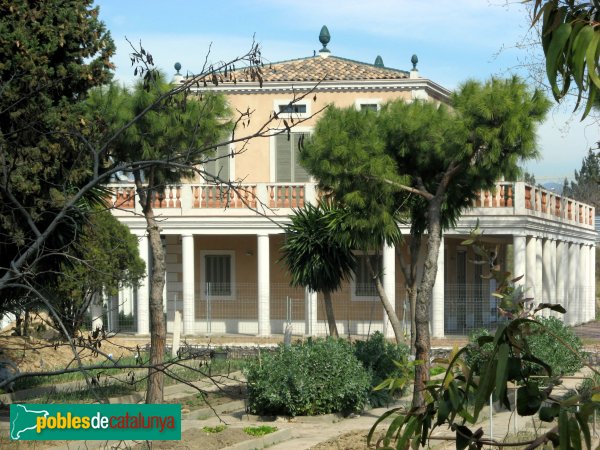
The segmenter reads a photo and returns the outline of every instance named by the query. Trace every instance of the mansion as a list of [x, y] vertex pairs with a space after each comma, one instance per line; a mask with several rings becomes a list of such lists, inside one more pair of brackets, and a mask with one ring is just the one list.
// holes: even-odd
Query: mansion
[[[160, 220], [167, 261], [167, 280], [164, 294], [168, 331], [172, 331], [176, 311], [181, 311], [183, 335], [239, 334], [263, 336], [282, 333], [290, 326], [293, 334], [315, 336], [328, 333], [322, 294], [291, 286], [279, 251], [284, 239], [284, 228], [294, 210], [317, 200], [316, 181], [298, 164], [299, 140], [314, 127], [321, 109], [329, 105], [376, 110], [388, 100], [447, 102], [451, 92], [419, 74], [416, 56], [409, 71], [387, 68], [379, 56], [373, 65], [331, 55], [322, 34], [323, 49], [314, 56], [265, 65], [262, 82], [242, 79], [207, 88], [225, 94], [232, 111], [254, 110], [251, 122], [242, 132], [252, 134], [274, 114], [298, 122], [290, 132], [249, 140], [241, 151], [241, 142], [217, 149], [222, 158], [209, 162], [206, 171], [241, 184], [234, 191], [201, 180], [166, 186], [164, 194], [155, 200], [155, 214]], [[490, 265], [476, 264], [473, 249], [462, 244], [477, 223], [483, 232], [482, 243], [495, 254], [495, 264], [519, 277], [536, 303], [561, 303], [568, 311], [564, 319], [570, 326], [595, 319], [595, 214], [594, 207], [520, 181], [497, 181], [495, 190], [482, 192], [469, 210], [465, 211], [455, 227], [444, 232], [430, 312], [432, 336], [463, 335], [477, 328], [493, 329], [499, 320], [493, 281], [486, 278]], [[339, 334], [364, 335], [379, 330], [391, 337], [392, 333], [360, 254], [354, 278], [332, 295]], [[108, 329], [119, 330], [119, 319], [131, 317], [135, 333], [149, 335], [148, 278], [136, 289], [125, 289], [108, 301]], [[384, 289], [409, 334], [410, 309], [401, 266], [407, 243], [398, 248], [386, 247], [380, 250]], [[140, 255], [151, 268], [145, 222], [130, 182], [113, 183], [115, 215], [138, 236]], [[409, 226], [402, 226], [402, 233], [410, 240]]]

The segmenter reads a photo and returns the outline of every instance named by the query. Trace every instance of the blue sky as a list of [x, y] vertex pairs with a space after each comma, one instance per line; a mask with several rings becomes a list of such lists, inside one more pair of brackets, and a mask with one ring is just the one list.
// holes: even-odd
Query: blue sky
[[[209, 61], [229, 60], [246, 52], [254, 39], [261, 44], [263, 57], [270, 62], [309, 56], [320, 47], [318, 36], [321, 26], [326, 24], [331, 34], [330, 49], [334, 55], [371, 63], [380, 54], [386, 66], [409, 70], [412, 53], [418, 54], [420, 74], [452, 90], [468, 78], [485, 79], [492, 75], [507, 76], [514, 72], [528, 78], [530, 72], [524, 67], [540, 58], [538, 47], [518, 48], [529, 27], [527, 11], [517, 0], [437, 0], [433, 2], [418, 0], [302, 0], [205, 1], [161, 0], [96, 0], [101, 9], [100, 17], [106, 24], [117, 45], [117, 78], [124, 82], [133, 81], [133, 73], [129, 60], [129, 45], [124, 38], [141, 43], [153, 56], [156, 64], [170, 74], [174, 73], [173, 64], [180, 61], [184, 70], [199, 71], [210, 47]], [[539, 132], [540, 160], [525, 165], [541, 181], [553, 181], [572, 176], [575, 169], [579, 169], [588, 148], [600, 140], [600, 126], [592, 120], [579, 121], [580, 114], [571, 115], [572, 105], [554, 107]]]

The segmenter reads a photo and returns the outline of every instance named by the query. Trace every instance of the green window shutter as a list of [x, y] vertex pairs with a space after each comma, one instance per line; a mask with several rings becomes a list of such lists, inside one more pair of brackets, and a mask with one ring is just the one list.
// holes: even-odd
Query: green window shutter
[[205, 281], [207, 285], [207, 289], [210, 293], [210, 295], [223, 296], [231, 296], [231, 255], [205, 255]]
[[292, 175], [291, 169], [292, 165], [291, 145], [294, 136], [292, 133], [290, 140], [288, 141], [288, 133], [283, 133], [275, 136], [275, 182], [292, 182], [291, 174]]
[[[375, 284], [367, 265], [366, 256], [364, 255], [357, 255], [356, 259], [357, 263], [355, 271], [355, 296], [360, 297], [362, 296], [367, 297], [372, 297], [377, 296], [377, 292]], [[378, 273], [382, 263], [382, 255], [369, 255], [373, 269]]]
[[301, 150], [300, 145], [301, 139], [305, 138], [307, 134], [301, 133], [295, 133], [291, 136], [293, 136], [294, 165], [294, 176], [292, 181], [297, 182], [305, 182], [309, 181], [310, 177], [307, 171], [301, 166], [300, 161], [300, 154]]
[[207, 158], [215, 160], [207, 161], [204, 165], [204, 170], [210, 174], [218, 177], [224, 181], [230, 181], [230, 152], [228, 146], [220, 146], [213, 152]]

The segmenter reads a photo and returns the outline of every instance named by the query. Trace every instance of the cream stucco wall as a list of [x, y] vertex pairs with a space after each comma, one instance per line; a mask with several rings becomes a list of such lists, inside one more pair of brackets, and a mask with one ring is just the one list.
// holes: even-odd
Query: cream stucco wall
[[[306, 103], [311, 117], [305, 120], [301, 117], [297, 117], [294, 121], [295, 128], [299, 131], [309, 131], [313, 128], [320, 117], [319, 111], [331, 104], [341, 107], [353, 107], [357, 100], [364, 103], [374, 102], [381, 103], [400, 98], [409, 101], [411, 97], [411, 91], [400, 91], [396, 92], [384, 91], [344, 91], [340, 92], [321, 92], [309, 95], [300, 103]], [[235, 174], [237, 179], [243, 179], [247, 182], [271, 182], [274, 175], [270, 173], [271, 138], [262, 137], [250, 140], [246, 143], [236, 143], [233, 150], [240, 153], [235, 156]], [[237, 136], [254, 134], [269, 120], [277, 104], [289, 102], [294, 98], [292, 93], [281, 92], [282, 93], [228, 94], [228, 101], [232, 110], [246, 111], [250, 109], [252, 113], [250, 124], [237, 130]], [[283, 120], [273, 120], [269, 127], [273, 129], [284, 129]], [[291, 120], [287, 118], [288, 123], [292, 124]]]

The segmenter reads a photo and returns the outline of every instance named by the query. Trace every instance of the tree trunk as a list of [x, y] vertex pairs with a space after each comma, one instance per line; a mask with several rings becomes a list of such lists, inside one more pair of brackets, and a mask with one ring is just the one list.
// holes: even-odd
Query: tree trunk
[[164, 373], [161, 368], [164, 361], [166, 338], [166, 331], [164, 314], [163, 309], [163, 291], [165, 283], [165, 262], [164, 253], [160, 236], [160, 229], [151, 210], [151, 216], [146, 216], [148, 227], [149, 243], [153, 258], [153, 266], [150, 287], [149, 312], [150, 318], [151, 349], [150, 352], [150, 364], [154, 367], [149, 369], [149, 373], [146, 399], [146, 403], [163, 403]]
[[[165, 274], [166, 270], [165, 257], [160, 234], [160, 227], [155, 218], [152, 206], [153, 195], [154, 191], [143, 186], [138, 172], [134, 171], [137, 192], [146, 222], [150, 248], [152, 255], [152, 271], [150, 277], [149, 311], [151, 340], [150, 357], [150, 365], [153, 367], [149, 369], [147, 386], [146, 403], [162, 403], [164, 396], [164, 374], [163, 369], [166, 341], [166, 327], [163, 309], [163, 291], [165, 283]], [[151, 186], [153, 176], [148, 176], [148, 186]]]
[[410, 344], [411, 348], [411, 352], [415, 352], [416, 330], [416, 320], [415, 316], [418, 292], [419, 288], [418, 271], [419, 258], [422, 244], [422, 236], [420, 235], [412, 238], [410, 246], [410, 256], [411, 260], [410, 269], [409, 297], [411, 328], [411, 340]]
[[415, 313], [418, 290], [418, 285], [417, 270], [419, 262], [419, 257], [422, 241], [422, 236], [412, 236], [410, 241], [409, 250], [410, 261], [407, 265], [401, 252], [397, 252], [400, 260], [400, 264], [404, 278], [409, 301], [410, 310], [409, 314], [411, 330], [410, 339], [410, 346], [411, 354], [414, 353], [415, 348], [416, 330]]
[[337, 326], [335, 319], [332, 301], [331, 296], [331, 292], [327, 291], [323, 293], [324, 297], [324, 301], [330, 336], [337, 338], [339, 337]]
[[429, 314], [429, 307], [437, 272], [437, 266], [441, 236], [441, 200], [438, 196], [428, 201], [428, 237], [427, 250], [422, 280], [416, 298], [415, 321], [415, 359], [424, 362], [415, 367], [414, 386], [412, 406], [420, 408], [425, 406], [423, 394], [427, 383], [429, 381], [430, 353]]
[[391, 305], [377, 272], [373, 269], [370, 258], [366, 254], [366, 261], [368, 269], [372, 276], [373, 277], [378, 295], [392, 327], [395, 336], [396, 344], [400, 343], [402, 339], [402, 335], [401, 324], [396, 313], [395, 308]]

